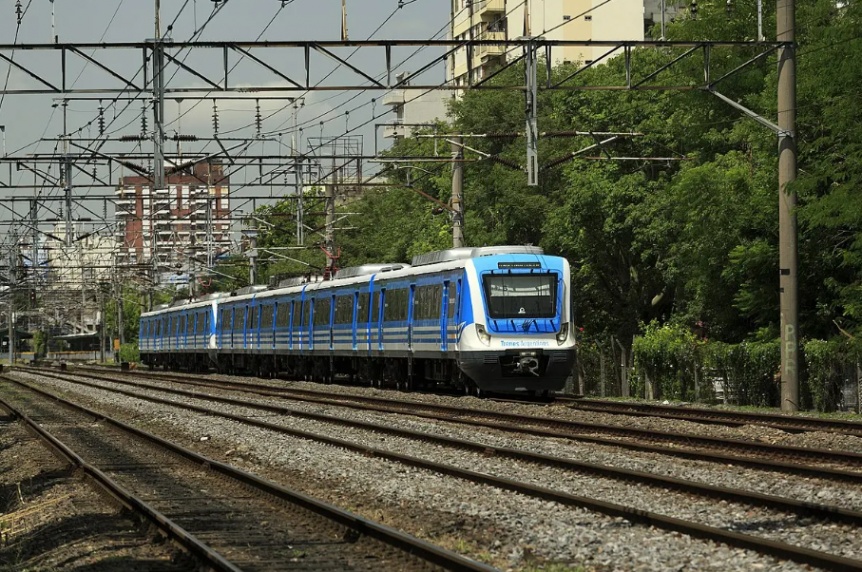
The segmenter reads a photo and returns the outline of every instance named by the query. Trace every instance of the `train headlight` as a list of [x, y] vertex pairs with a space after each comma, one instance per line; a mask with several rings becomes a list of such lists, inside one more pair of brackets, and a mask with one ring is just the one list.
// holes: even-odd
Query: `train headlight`
[[475, 326], [477, 335], [480, 341], [486, 346], [490, 346], [491, 338], [490, 333], [489, 335], [484, 326], [484, 325], [476, 323]]
[[559, 345], [563, 345], [566, 341], [568, 337], [568, 333], [569, 323], [562, 323], [559, 331], [556, 335], [556, 340]]

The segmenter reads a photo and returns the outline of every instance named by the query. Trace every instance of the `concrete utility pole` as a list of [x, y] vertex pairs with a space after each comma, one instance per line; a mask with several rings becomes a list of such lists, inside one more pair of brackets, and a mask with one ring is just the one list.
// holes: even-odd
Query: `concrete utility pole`
[[327, 258], [325, 271], [324, 273], [327, 278], [332, 279], [334, 273], [336, 245], [335, 247], [334, 227], [336, 216], [335, 208], [339, 182], [342, 166], [333, 167], [333, 181], [325, 185], [325, 222], [324, 245]]
[[797, 411], [799, 406], [798, 347], [798, 270], [796, 193], [787, 190], [787, 185], [795, 180], [797, 175], [796, 122], [795, 20], [795, 9], [794, 0], [777, 0], [777, 41], [787, 43], [778, 53], [778, 125], [780, 130], [778, 135], [779, 171], [778, 175], [779, 191], [779, 236], [781, 339], [781, 410], [787, 412]]
[[452, 171], [452, 210], [453, 226], [452, 230], [453, 242], [453, 248], [464, 247], [463, 226], [463, 203], [462, 199], [463, 185], [463, 137], [454, 137], [452, 144], [452, 158], [453, 162]]
[[160, 0], [155, 0], [155, 36], [153, 42], [152, 64], [153, 76], [153, 106], [154, 128], [153, 136], [154, 144], [153, 167], [153, 181], [151, 191], [151, 206], [150, 210], [151, 226], [151, 254], [152, 258], [153, 286], [157, 285], [159, 281], [158, 254], [158, 237], [155, 226], [155, 209], [156, 191], [165, 188], [164, 151], [164, 91], [165, 87], [164, 76], [164, 48], [161, 35], [160, 16]]
[[7, 318], [8, 326], [8, 361], [10, 368], [14, 362], [14, 308], [13, 304], [14, 300], [14, 294], [17, 281], [17, 269], [18, 255], [17, 250], [18, 246], [17, 237], [13, 232], [10, 237], [9, 272], [9, 288], [7, 292], [8, 310]]

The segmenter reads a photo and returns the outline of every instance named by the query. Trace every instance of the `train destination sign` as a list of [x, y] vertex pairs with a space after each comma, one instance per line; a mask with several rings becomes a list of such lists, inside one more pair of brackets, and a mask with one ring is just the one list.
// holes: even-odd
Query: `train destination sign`
[[541, 268], [541, 264], [538, 262], [528, 262], [498, 262], [498, 269], [530, 269]]

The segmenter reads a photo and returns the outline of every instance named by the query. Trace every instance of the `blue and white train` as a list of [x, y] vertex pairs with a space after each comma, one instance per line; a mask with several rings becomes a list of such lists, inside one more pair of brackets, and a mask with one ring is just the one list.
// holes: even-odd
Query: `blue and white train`
[[281, 373], [313, 380], [332, 381], [336, 376], [378, 386], [454, 386], [467, 392], [538, 393], [561, 390], [572, 371], [575, 349], [569, 263], [563, 258], [544, 254], [541, 249], [527, 245], [448, 249], [415, 257], [411, 264], [369, 265], [339, 270], [332, 280], [281, 284], [276, 288], [252, 287], [233, 294], [214, 294], [205, 299], [172, 304], [141, 315], [139, 344], [142, 362], [151, 367], [250, 373], [265, 376]]

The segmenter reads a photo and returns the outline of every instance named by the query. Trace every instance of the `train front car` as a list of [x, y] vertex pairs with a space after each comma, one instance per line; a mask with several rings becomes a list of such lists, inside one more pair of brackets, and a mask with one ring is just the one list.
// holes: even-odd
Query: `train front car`
[[509, 393], [545, 394], [563, 389], [572, 372], [575, 350], [570, 289], [570, 271], [568, 261], [560, 257], [544, 255], [540, 249], [525, 248], [525, 253], [497, 254], [472, 258], [465, 267], [469, 292], [466, 292], [459, 349], [459, 367], [480, 390]]

